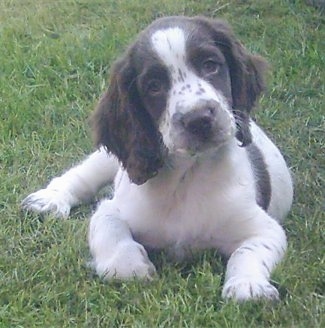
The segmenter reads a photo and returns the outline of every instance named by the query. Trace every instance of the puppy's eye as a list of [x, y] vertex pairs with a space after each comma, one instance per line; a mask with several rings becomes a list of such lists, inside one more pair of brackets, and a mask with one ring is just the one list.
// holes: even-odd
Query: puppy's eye
[[220, 67], [220, 63], [216, 62], [215, 60], [209, 59], [205, 61], [204, 61], [201, 66], [201, 71], [203, 75], [208, 75], [218, 73]]
[[147, 92], [154, 96], [162, 92], [163, 90], [163, 85], [162, 81], [155, 79], [148, 81], [146, 88]]

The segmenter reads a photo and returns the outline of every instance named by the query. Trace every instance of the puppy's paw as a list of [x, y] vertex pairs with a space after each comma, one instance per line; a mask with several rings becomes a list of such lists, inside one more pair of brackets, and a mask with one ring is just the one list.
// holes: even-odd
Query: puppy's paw
[[143, 246], [133, 240], [128, 242], [124, 242], [117, 246], [115, 251], [112, 256], [108, 259], [103, 261], [95, 260], [94, 264], [97, 274], [105, 279], [119, 279], [126, 280], [136, 278], [147, 280], [152, 280], [156, 272], [155, 268], [151, 261], [150, 261], [146, 251]]
[[272, 285], [264, 278], [248, 277], [231, 277], [225, 284], [222, 293], [222, 297], [226, 299], [233, 299], [239, 302], [249, 300], [263, 299], [274, 300], [279, 300], [279, 294], [276, 288]]
[[71, 195], [54, 190], [48, 189], [41, 189], [36, 192], [31, 194], [24, 199], [21, 204], [22, 209], [28, 211], [39, 213], [51, 213], [55, 216], [59, 218], [67, 218], [69, 215], [71, 207], [70, 202]]

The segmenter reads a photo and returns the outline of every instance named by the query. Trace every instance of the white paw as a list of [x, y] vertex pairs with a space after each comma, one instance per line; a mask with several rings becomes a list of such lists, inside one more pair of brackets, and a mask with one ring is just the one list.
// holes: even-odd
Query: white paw
[[46, 212], [54, 214], [56, 217], [67, 218], [69, 215], [71, 207], [70, 202], [71, 195], [54, 190], [48, 189], [41, 189], [36, 192], [31, 194], [24, 199], [21, 204], [22, 209], [29, 211], [40, 213], [46, 213]]
[[114, 252], [110, 258], [103, 261], [95, 260], [94, 264], [97, 274], [105, 279], [111, 279], [113, 278], [126, 280], [136, 278], [152, 280], [156, 272], [155, 268], [151, 261], [150, 261], [146, 251], [143, 246], [138, 243], [134, 241], [124, 242], [119, 244]]
[[254, 299], [258, 299], [279, 300], [279, 294], [276, 288], [272, 285], [264, 278], [248, 277], [231, 277], [225, 284], [222, 293], [222, 297], [228, 299], [230, 298], [239, 301], [244, 301]]

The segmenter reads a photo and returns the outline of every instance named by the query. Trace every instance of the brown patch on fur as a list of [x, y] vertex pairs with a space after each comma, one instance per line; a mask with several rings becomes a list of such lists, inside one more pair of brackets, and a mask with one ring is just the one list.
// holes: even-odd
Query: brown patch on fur
[[258, 147], [253, 143], [252, 143], [246, 147], [246, 149], [254, 175], [256, 187], [256, 198], [257, 204], [265, 210], [267, 210], [270, 204], [271, 198], [271, 192], [272, 194], [270, 176], [262, 153]]

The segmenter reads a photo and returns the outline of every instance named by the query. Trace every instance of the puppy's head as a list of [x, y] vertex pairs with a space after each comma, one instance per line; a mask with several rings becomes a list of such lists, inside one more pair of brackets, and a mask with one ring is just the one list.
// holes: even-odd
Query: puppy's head
[[240, 143], [244, 146], [252, 142], [249, 127], [249, 113], [264, 87], [263, 76], [266, 64], [262, 58], [250, 55], [235, 38], [229, 27], [222, 21], [203, 18], [167, 17], [156, 21], [140, 34], [138, 38], [119, 61], [113, 66], [109, 88], [103, 96], [93, 116], [96, 144], [102, 145], [118, 157], [133, 182], [140, 185], [154, 176], [163, 165], [167, 152], [181, 152], [198, 153], [211, 148], [218, 148], [236, 136]]

